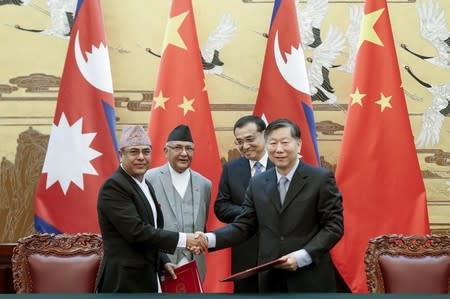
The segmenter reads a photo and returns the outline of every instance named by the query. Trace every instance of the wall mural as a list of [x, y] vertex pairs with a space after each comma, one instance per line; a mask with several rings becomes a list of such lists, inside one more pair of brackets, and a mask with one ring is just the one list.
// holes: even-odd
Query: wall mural
[[[2, 141], [0, 149], [0, 226], [0, 242], [10, 242], [33, 232], [33, 205], [35, 189], [43, 164], [70, 32], [76, 8], [76, 0], [0, 0], [0, 136]], [[450, 0], [393, 0], [388, 1], [409, 113], [417, 148], [417, 152], [426, 186], [431, 225], [434, 232], [450, 232], [450, 226], [450, 92]], [[224, 162], [239, 155], [233, 144], [232, 126], [238, 117], [252, 112], [258, 89], [273, 1], [257, 0], [193, 0], [203, 64], [220, 153]], [[309, 74], [322, 165], [330, 169], [335, 169], [344, 127], [364, 1], [307, 0], [298, 2], [298, 18]], [[167, 20], [170, 1], [133, 0], [129, 1], [103, 0], [102, 3], [111, 62], [118, 132], [126, 124], [141, 124], [147, 127], [159, 63], [159, 53]]]

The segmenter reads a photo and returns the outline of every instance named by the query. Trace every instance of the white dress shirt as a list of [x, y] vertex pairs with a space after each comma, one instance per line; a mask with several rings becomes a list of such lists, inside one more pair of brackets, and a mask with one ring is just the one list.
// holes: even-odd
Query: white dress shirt
[[[261, 159], [258, 162], [262, 165], [262, 167], [261, 171], [264, 172], [267, 168], [268, 155], [266, 151], [265, 153]], [[251, 171], [251, 176], [254, 176], [256, 170], [255, 168], [255, 164], [257, 161], [253, 160], [249, 160], [249, 163]]]

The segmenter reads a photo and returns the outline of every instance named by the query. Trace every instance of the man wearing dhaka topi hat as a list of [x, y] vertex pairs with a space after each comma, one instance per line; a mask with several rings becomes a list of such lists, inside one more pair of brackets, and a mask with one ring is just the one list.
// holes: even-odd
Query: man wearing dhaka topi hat
[[[168, 137], [164, 150], [168, 163], [160, 167], [149, 170], [145, 176], [154, 188], [166, 221], [166, 228], [175, 231], [192, 233], [198, 231], [205, 231], [208, 214], [211, 195], [211, 181], [190, 168], [195, 150], [195, 146], [188, 126], [181, 124], [172, 130]], [[205, 255], [194, 255], [189, 251], [181, 248], [176, 250], [174, 254], [168, 255], [172, 263], [179, 265], [183, 264], [194, 259], [197, 262], [200, 276], [203, 282], [206, 272]]]
[[97, 285], [97, 292], [162, 292], [158, 274], [164, 270], [168, 272], [176, 279], [173, 269], [175, 265], [171, 263], [166, 253], [172, 253], [178, 248], [192, 248], [197, 245], [205, 248], [206, 240], [191, 233], [180, 233], [163, 229], [164, 222], [163, 215], [151, 184], [143, 178], [149, 166], [152, 151], [151, 142], [142, 126], [124, 126], [120, 141], [119, 148], [121, 163], [117, 171], [108, 178], [100, 189], [97, 206], [100, 229], [103, 237], [104, 255], [100, 269], [100, 274]]

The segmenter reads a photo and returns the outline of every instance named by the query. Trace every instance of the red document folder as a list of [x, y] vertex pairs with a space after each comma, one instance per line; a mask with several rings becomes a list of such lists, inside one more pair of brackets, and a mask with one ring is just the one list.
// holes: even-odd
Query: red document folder
[[177, 277], [175, 281], [169, 273], [165, 273], [161, 281], [161, 287], [163, 293], [203, 293], [203, 289], [198, 271], [197, 264], [195, 260], [193, 260], [175, 269]]
[[273, 260], [257, 266], [252, 268], [250, 268], [232, 275], [221, 280], [220, 281], [222, 282], [239, 280], [245, 278], [249, 277], [258, 273], [259, 272], [264, 271], [270, 268], [275, 265], [281, 264], [281, 263], [285, 262], [285, 259], [279, 258], [274, 260]]

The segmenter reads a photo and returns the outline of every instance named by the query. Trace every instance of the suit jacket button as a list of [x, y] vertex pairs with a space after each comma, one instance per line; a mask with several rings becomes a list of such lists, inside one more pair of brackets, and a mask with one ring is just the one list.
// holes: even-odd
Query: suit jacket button
[[284, 240], [284, 236], [280, 236], [280, 240], [283, 241]]

